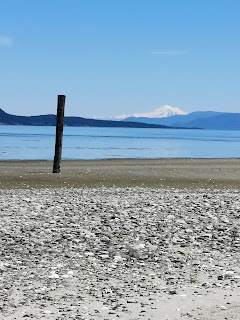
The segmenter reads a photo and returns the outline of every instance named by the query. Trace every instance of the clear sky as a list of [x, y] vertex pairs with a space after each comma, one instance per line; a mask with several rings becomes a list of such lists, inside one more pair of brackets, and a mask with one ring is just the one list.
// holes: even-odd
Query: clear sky
[[0, 107], [9, 113], [21, 115], [31, 115], [56, 113], [57, 94], [66, 94], [66, 114], [86, 117], [115, 115], [148, 112], [165, 104], [182, 109], [186, 112], [212, 110], [217, 111], [240, 112], [240, 0], [234, 0], [37, 0], [9, 0], [0, 2]]

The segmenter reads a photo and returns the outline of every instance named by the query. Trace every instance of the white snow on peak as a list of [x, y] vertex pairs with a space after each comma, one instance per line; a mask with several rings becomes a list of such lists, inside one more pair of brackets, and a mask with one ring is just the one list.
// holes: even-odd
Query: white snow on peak
[[150, 112], [145, 113], [141, 113], [127, 114], [116, 116], [113, 118], [120, 119], [124, 119], [128, 117], [135, 117], [140, 118], [138, 117], [157, 118], [162, 118], [169, 117], [175, 115], [186, 115], [187, 113], [178, 108], [169, 106], [170, 105], [165, 105], [161, 107], [154, 110]]
[[154, 110], [154, 111], [146, 113], [136, 113], [135, 112], [134, 117], [140, 117], [157, 118], [162, 118], [169, 117], [175, 115], [183, 115], [188, 114], [178, 108], [175, 107], [175, 108], [168, 105], [165, 105], [161, 107]]

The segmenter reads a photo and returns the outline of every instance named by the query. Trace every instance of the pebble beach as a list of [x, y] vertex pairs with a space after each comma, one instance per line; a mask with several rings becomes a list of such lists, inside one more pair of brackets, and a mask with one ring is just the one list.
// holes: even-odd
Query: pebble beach
[[[199, 319], [239, 319], [240, 303], [240, 207], [238, 180], [238, 160], [206, 161], [177, 160], [164, 163], [147, 162], [121, 160], [112, 165], [111, 173], [105, 174], [110, 168], [109, 162], [94, 162], [72, 163], [77, 167], [72, 171], [71, 162], [63, 162], [62, 173], [57, 177], [49, 173], [50, 164], [46, 162], [0, 162], [1, 179], [0, 196], [0, 319], [79, 319], [83, 320], [98, 319], [124, 319], [128, 320], [147, 319]], [[188, 174], [181, 181], [181, 175], [186, 165]], [[158, 170], [163, 170], [161, 178]]]

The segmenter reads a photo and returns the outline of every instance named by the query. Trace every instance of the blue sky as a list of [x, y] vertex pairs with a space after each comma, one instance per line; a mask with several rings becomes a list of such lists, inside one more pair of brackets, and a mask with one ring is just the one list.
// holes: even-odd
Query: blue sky
[[7, 112], [22, 115], [31, 115], [55, 113], [57, 94], [66, 94], [66, 114], [85, 117], [127, 114], [149, 112], [163, 105], [169, 105], [180, 108], [186, 112], [211, 110], [218, 111], [239, 112], [240, 90], [240, 21], [239, 17], [240, 7], [240, 0], [43, 0], [39, 1], [25, 0], [0, 1], [0, 107]]

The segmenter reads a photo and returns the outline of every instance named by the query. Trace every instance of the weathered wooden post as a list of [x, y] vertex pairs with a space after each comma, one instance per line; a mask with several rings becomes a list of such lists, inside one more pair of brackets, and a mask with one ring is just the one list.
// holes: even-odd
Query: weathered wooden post
[[56, 132], [55, 149], [55, 153], [53, 167], [53, 173], [60, 173], [60, 169], [62, 152], [62, 146], [63, 132], [64, 116], [65, 102], [66, 96], [64, 95], [58, 95], [57, 115], [56, 124]]

